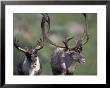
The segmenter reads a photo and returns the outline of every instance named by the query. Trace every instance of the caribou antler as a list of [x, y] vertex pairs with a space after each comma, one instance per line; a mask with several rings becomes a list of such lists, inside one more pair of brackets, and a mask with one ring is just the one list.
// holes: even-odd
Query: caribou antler
[[[76, 45], [74, 48], [71, 48], [71, 50], [74, 49], [75, 51], [80, 52], [82, 51], [82, 47], [83, 47], [83, 45], [85, 45], [88, 42], [89, 39], [89, 35], [88, 35], [88, 22], [87, 22], [87, 14], [86, 13], [82, 13], [83, 16], [84, 16], [84, 19], [85, 21], [84, 21], [84, 25], [85, 27], [84, 27], [84, 31], [82, 35], [79, 40], [77, 40]], [[86, 39], [86, 40], [85, 39]], [[84, 41], [85, 40], [85, 41]]]
[[[87, 21], [89, 21], [87, 20], [87, 14], [86, 13], [82, 13], [83, 16], [84, 16], [84, 25], [85, 27], [84, 27], [84, 31], [82, 35], [79, 40], [77, 40], [76, 46], [80, 45], [80, 44], [85, 45], [88, 41], [89, 40], [89, 35], [88, 35], [88, 22]], [[85, 43], [84, 40], [85, 40]], [[85, 39], [86, 39], [86, 40]]]
[[16, 48], [21, 51], [25, 53], [27, 52], [27, 50], [21, 47], [20, 48], [20, 44], [19, 39], [18, 41], [15, 37], [14, 42], [14, 44], [15, 48]]
[[[85, 45], [88, 41], [89, 40], [89, 35], [88, 35], [88, 20], [87, 20], [87, 14], [86, 13], [82, 13], [84, 17], [84, 32], [83, 32], [83, 35], [81, 36], [80, 40], [82, 40], [82, 45]], [[83, 42], [85, 40], [85, 42]], [[86, 39], [86, 40], [85, 39]]]
[[43, 48], [44, 44], [42, 39], [40, 38], [39, 42], [38, 40], [37, 43], [37, 44], [34, 50], [39, 50]]
[[[42, 13], [43, 17], [42, 18], [41, 26], [43, 35], [43, 39], [48, 40], [46, 41], [53, 45], [57, 47], [64, 48], [66, 47], [64, 46], [62, 46], [58, 45], [49, 39], [48, 35], [50, 28], [50, 19], [47, 13]], [[49, 31], [47, 32], [46, 33], [46, 28], [49, 28], [47, 30]], [[46, 22], [47, 24], [48, 27], [46, 27]]]
[[[83, 13], [85, 21], [84, 24], [85, 22], [84, 34], [85, 32], [86, 41], [82, 44], [84, 45], [88, 42], [89, 38], [88, 31], [88, 19], [87, 14]], [[83, 36], [83, 41], [85, 39]]]
[[[48, 31], [47, 32], [51, 31], [50, 30], [50, 18], [47, 13], [42, 13], [43, 17], [42, 18], [41, 27], [43, 30], [45, 23], [46, 21], [48, 24]], [[46, 31], [46, 30], [45, 29], [45, 31]]]
[[[25, 49], [20, 46], [20, 44], [19, 40], [14, 39], [14, 46], [19, 50], [25, 53], [28, 52], [29, 52], [29, 48]], [[42, 41], [41, 37], [39, 41], [37, 41], [37, 44], [35, 48], [33, 50], [32, 48], [33, 52], [33, 53], [43, 48], [44, 44], [43, 39]]]
[[[72, 37], [64, 40], [63, 42], [65, 46], [62, 46], [58, 45], [49, 39], [48, 35], [50, 28], [50, 19], [47, 13], [42, 13], [43, 17], [42, 18], [41, 26], [43, 35], [43, 39], [47, 40], [49, 43], [57, 47], [63, 48], [70, 49], [67, 43], [70, 42], [68, 41], [74, 38]], [[75, 48], [76, 47], [82, 47], [82, 45], [85, 45], [88, 41], [89, 38], [88, 33], [88, 26], [87, 17], [86, 13], [83, 13], [83, 14], [85, 21], [84, 22], [85, 26], [83, 34], [80, 38], [81, 39], [77, 40]], [[47, 30], [49, 31], [47, 32], [46, 33], [46, 28], [49, 28]], [[86, 38], [85, 42], [84, 43], [85, 36]], [[46, 27], [46, 22], [47, 24], [48, 27]], [[73, 49], [73, 48], [72, 47], [72, 49]]]
[[68, 42], [72, 39], [74, 38], [72, 37], [68, 38], [65, 38], [65, 40], [63, 42], [65, 46], [66, 49], [69, 49]]

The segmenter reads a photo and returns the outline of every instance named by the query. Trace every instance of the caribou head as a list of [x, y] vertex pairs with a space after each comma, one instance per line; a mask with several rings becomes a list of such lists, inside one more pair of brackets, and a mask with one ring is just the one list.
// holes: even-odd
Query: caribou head
[[18, 74], [23, 75], [37, 75], [41, 73], [41, 64], [38, 56], [37, 53], [40, 49], [42, 49], [44, 44], [43, 43], [42, 39], [39, 40], [41, 41], [37, 41], [37, 44], [35, 48], [29, 47], [23, 48], [20, 46], [20, 42], [18, 40], [14, 39], [14, 44], [15, 48], [16, 48], [20, 51], [24, 53], [24, 55], [22, 59], [20, 61], [17, 66]]
[[51, 64], [52, 70], [54, 75], [62, 75], [73, 74], [75, 70], [76, 66], [76, 62], [78, 62], [82, 64], [85, 63], [85, 59], [82, 53], [83, 47], [88, 41], [89, 38], [88, 33], [88, 28], [87, 15], [84, 13], [81, 14], [84, 16], [84, 31], [82, 35], [80, 37], [76, 42], [75, 46], [71, 47], [73, 48], [69, 47], [68, 42], [72, 39], [74, 38], [72, 37], [68, 38], [63, 41], [62, 41], [64, 45], [62, 46], [63, 45], [59, 45], [55, 43], [51, 40], [50, 41], [49, 37], [48, 33], [49, 35], [50, 25], [50, 19], [48, 14], [46, 13], [41, 14], [43, 15], [41, 25], [43, 36], [44, 39], [51, 44], [57, 47], [55, 51], [52, 56], [51, 60]]

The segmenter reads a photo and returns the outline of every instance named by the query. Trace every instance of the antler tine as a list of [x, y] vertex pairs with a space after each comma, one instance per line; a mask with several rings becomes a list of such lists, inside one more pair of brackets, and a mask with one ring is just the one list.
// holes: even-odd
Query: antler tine
[[18, 41], [15, 37], [14, 42], [14, 44], [15, 48], [16, 48], [21, 51], [25, 53], [27, 52], [24, 48], [20, 47], [19, 40]]
[[71, 38], [67, 38], [66, 41], [68, 42], [75, 37], [69, 37]]
[[39, 50], [43, 48], [44, 47], [44, 43], [42, 39], [40, 38], [41, 39], [37, 41], [37, 45], [35, 49], [33, 50]]
[[49, 29], [48, 27], [48, 33], [50, 29], [50, 18], [47, 13], [42, 13], [43, 17], [42, 21], [43, 19], [45, 23], [46, 21], [48, 24]]
[[19, 42], [20, 44], [19, 39], [18, 41], [15, 37], [14, 40], [14, 46], [18, 49], [19, 46], [20, 48], [20, 45]]
[[86, 41], [82, 44], [84, 45], [88, 42], [89, 38], [87, 35]]
[[18, 46], [18, 42], [16, 38], [14, 38], [14, 45], [17, 49], [19, 45]]
[[75, 37], [71, 37], [69, 38], [64, 38], [66, 39], [62, 42], [65, 44], [66, 49], [69, 49], [68, 42]]
[[41, 13], [45, 18], [47, 15], [47, 13]]

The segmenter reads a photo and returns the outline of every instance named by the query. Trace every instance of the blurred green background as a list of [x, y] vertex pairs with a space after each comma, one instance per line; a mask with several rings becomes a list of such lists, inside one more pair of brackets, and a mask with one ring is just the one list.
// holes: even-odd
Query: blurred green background
[[[72, 47], [76, 46], [75, 45], [75, 40], [77, 40], [79, 38], [83, 31], [84, 25], [84, 19], [82, 15], [78, 13], [48, 13], [50, 17], [51, 24], [51, 28], [49, 36], [51, 40], [58, 44], [63, 45], [62, 42], [66, 37], [69, 37], [74, 36], [74, 39], [69, 42], [69, 45]], [[41, 25], [41, 21], [42, 15], [39, 13], [14, 13], [13, 16], [13, 21], [14, 37], [15, 37], [21, 42], [23, 47], [30, 46], [31, 46], [34, 48], [36, 45], [36, 41], [42, 38]], [[88, 42], [84, 47], [83, 53], [84, 53], [86, 59], [86, 63], [82, 65], [80, 64], [78, 64], [75, 71], [75, 75], [97, 75], [97, 14], [93, 13], [88, 13], [88, 18], [89, 34], [89, 38], [90, 38]], [[45, 45], [43, 49], [38, 52], [40, 59], [42, 63], [42, 75], [52, 75], [52, 73], [50, 63], [51, 56], [53, 52], [56, 47], [55, 47], [51, 45], [46, 42], [45, 41]], [[16, 66], [19, 60], [23, 57], [23, 53], [19, 51], [15, 48], [14, 49], [14, 63], [13, 61], [14, 67], [14, 75], [18, 74], [17, 73]]]

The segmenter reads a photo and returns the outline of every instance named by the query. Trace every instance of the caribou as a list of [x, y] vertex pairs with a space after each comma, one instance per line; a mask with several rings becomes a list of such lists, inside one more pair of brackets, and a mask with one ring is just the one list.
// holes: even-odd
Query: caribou
[[51, 66], [53, 74], [54, 75], [73, 75], [75, 71], [77, 63], [83, 64], [87, 61], [86, 60], [83, 54], [82, 55], [83, 47], [86, 43], [87, 43], [89, 39], [88, 30], [88, 22], [87, 15], [86, 13], [82, 13], [82, 14], [84, 18], [84, 31], [80, 37], [76, 42], [75, 46], [73, 47], [69, 47], [68, 43], [72, 38], [73, 40], [73, 37], [67, 38], [63, 41], [62, 41], [64, 45], [63, 46], [58, 44], [57, 44], [50, 39], [49, 38], [50, 22], [50, 18], [48, 14], [46, 13], [42, 13], [43, 18], [42, 16], [41, 26], [44, 40], [45, 39], [48, 43], [49, 43], [55, 46], [56, 46], [56, 48], [52, 55], [51, 62], [50, 61], [51, 65]]
[[22, 43], [18, 42], [20, 41], [15, 38], [14, 40], [14, 44], [15, 48], [16, 48], [20, 51], [24, 53], [23, 58], [21, 58], [17, 66], [17, 70], [19, 75], [40, 75], [41, 73], [42, 68], [41, 67], [41, 63], [37, 53], [40, 49], [42, 49], [44, 44], [43, 43], [43, 39], [42, 41], [41, 37], [39, 41], [37, 41], [37, 44], [35, 48], [30, 47], [26, 47], [24, 48], [19, 45]]

